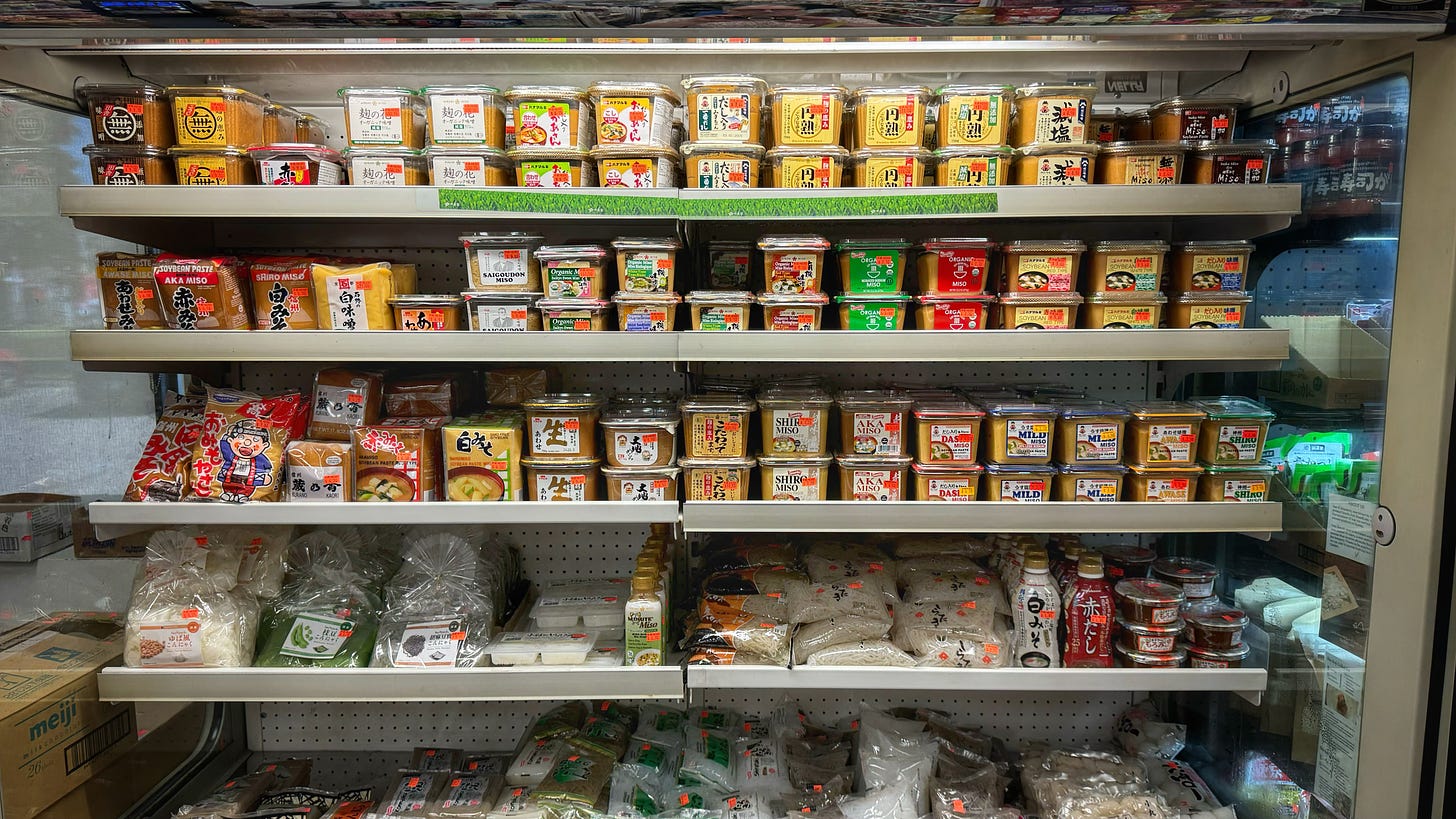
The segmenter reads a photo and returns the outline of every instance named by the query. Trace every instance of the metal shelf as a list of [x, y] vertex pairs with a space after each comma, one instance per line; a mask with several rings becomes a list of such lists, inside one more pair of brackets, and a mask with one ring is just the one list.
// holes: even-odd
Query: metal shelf
[[1126, 669], [1029, 669], [1025, 668], [983, 669], [835, 667], [691, 666], [686, 668], [688, 691], [714, 689], [835, 690], [1038, 692], [1127, 691], [1219, 691], [1236, 693], [1257, 705], [1267, 685], [1266, 669]]
[[[1252, 329], [1248, 330], [1084, 330], [1051, 332], [1001, 331], [902, 331], [898, 332], [832, 331], [786, 335], [767, 331], [652, 333], [424, 333], [397, 331], [354, 333], [330, 331], [137, 331], [77, 330], [71, 332], [71, 357], [93, 369], [152, 372], [189, 364], [234, 362], [244, 353], [248, 362], [432, 362], [455, 363], [502, 362], [633, 362], [761, 361], [772, 362], [1037, 361], [1117, 361], [1278, 362], [1288, 358], [1288, 330]], [[387, 332], [388, 344], [379, 340]]]
[[98, 681], [100, 699], [114, 701], [191, 702], [196, 701], [243, 702], [410, 702], [543, 700], [599, 698], [626, 699], [682, 699], [684, 695], [683, 672], [678, 666], [645, 667], [535, 666], [463, 669], [421, 669], [229, 668], [151, 669], [112, 667], [102, 670]]
[[905, 532], [1151, 533], [1250, 532], [1279, 532], [1282, 521], [1281, 503], [1169, 503], [1001, 502], [933, 503], [916, 501], [878, 502], [823, 501], [815, 502], [756, 501], [730, 502], [689, 502], [683, 505], [683, 530], [690, 533], [733, 532], [820, 532], [824, 533]]
[[157, 503], [108, 501], [89, 504], [90, 519], [101, 538], [109, 538], [151, 528], [191, 524], [287, 525], [388, 524], [499, 524], [542, 525], [568, 523], [575, 525], [643, 525], [651, 523], [672, 523], [678, 520], [679, 504], [670, 501], [638, 502], [597, 501], [572, 503], [570, 510], [549, 502], [513, 501], [509, 502], [329, 503], [312, 502], [232, 504], [220, 503]]

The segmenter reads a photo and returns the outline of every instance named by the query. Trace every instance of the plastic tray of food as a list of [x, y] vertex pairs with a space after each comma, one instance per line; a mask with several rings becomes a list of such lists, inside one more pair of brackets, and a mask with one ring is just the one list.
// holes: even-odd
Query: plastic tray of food
[[592, 580], [553, 584], [543, 587], [529, 615], [537, 626], [545, 629], [606, 628], [623, 627], [624, 602], [630, 592], [625, 581], [603, 580]]
[[537, 632], [509, 632], [498, 635], [483, 649], [490, 657], [493, 665], [579, 665], [584, 663], [596, 641], [595, 633], [588, 632], [564, 632], [541, 631]]

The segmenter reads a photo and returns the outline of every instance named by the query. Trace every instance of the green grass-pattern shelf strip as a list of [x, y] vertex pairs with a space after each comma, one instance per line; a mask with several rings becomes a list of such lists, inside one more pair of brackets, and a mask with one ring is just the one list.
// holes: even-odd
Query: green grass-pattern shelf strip
[[998, 212], [997, 193], [911, 194], [876, 194], [833, 196], [788, 196], [697, 198], [596, 194], [510, 189], [440, 189], [438, 199], [441, 210], [465, 210], [487, 212], [706, 219], [725, 218], [810, 218], [986, 214]]
[[439, 194], [439, 207], [443, 210], [465, 210], [489, 212], [620, 216], [677, 217], [679, 204], [675, 197], [667, 196], [640, 197], [636, 196], [600, 195], [497, 188], [493, 189], [440, 189]]

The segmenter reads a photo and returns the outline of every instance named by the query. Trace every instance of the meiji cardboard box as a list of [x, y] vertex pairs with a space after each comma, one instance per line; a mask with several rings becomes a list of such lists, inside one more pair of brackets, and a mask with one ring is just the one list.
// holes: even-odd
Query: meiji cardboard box
[[129, 750], [137, 742], [135, 709], [131, 703], [109, 703], [99, 700], [97, 679], [99, 668], [116, 663], [122, 654], [123, 634], [119, 624], [79, 614], [75, 619], [59, 617], [27, 624], [0, 634], [0, 801], [5, 819], [30, 819], [83, 783]]
[[72, 545], [72, 515], [77, 499], [71, 496], [41, 493], [15, 493], [0, 496], [0, 562], [29, 562]]

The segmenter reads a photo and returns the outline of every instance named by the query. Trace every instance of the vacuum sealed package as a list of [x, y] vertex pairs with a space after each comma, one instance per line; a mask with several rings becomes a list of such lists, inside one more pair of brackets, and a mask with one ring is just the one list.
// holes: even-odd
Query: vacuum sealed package
[[757, 792], [738, 792], [727, 796], [721, 799], [721, 806], [726, 809], [723, 815], [725, 819], [777, 819], [773, 813], [771, 805], [772, 795], [767, 793]]
[[592, 632], [508, 632], [499, 634], [485, 646], [484, 651], [488, 654], [493, 665], [583, 665], [597, 638]]
[[903, 777], [882, 786], [868, 789], [865, 794], [840, 800], [838, 807], [847, 819], [914, 819], [921, 814], [915, 812], [912, 780]]
[[1166, 760], [1175, 758], [1186, 745], [1187, 727], [1180, 724], [1161, 722], [1155, 705], [1151, 701], [1145, 700], [1132, 706], [1119, 717], [1115, 731], [1117, 742], [1124, 752], [1136, 757]]
[[307, 786], [312, 772], [313, 762], [312, 758], [286, 758], [262, 763], [252, 773], [272, 773], [275, 778], [273, 789], [286, 789]]
[[274, 784], [276, 777], [271, 773], [257, 773], [230, 779], [212, 793], [195, 804], [181, 806], [173, 815], [174, 819], [200, 819], [233, 815], [251, 810], [256, 806], [261, 798]]
[[[1074, 798], [1085, 798], [1089, 789], [1106, 798], [1148, 793], [1150, 787], [1145, 767], [1137, 760], [1103, 752], [1057, 750], [1023, 759], [1022, 788], [1028, 809], [1059, 817], [1064, 806]], [[1096, 817], [1104, 814], [1089, 813], [1090, 803], [1079, 803], [1077, 817]], [[1165, 811], [1146, 814], [1152, 819], [1162, 819], [1170, 814]]]
[[710, 552], [704, 559], [704, 568], [710, 574], [722, 571], [777, 566], [791, 567], [796, 564], [797, 554], [788, 544], [778, 543], [759, 543], [761, 544], [743, 545]]
[[620, 767], [627, 769], [632, 775], [661, 789], [676, 781], [681, 754], [680, 735], [678, 744], [666, 744], [637, 737], [632, 738]]
[[972, 811], [988, 811], [1000, 807], [1004, 800], [1004, 793], [999, 787], [994, 769], [987, 770], [965, 779], [954, 779], [932, 778], [929, 783], [932, 813], [935, 819], [957, 819]]
[[893, 563], [881, 558], [877, 560], [858, 560], [826, 556], [810, 552], [804, 556], [803, 562], [810, 581], [820, 583], [845, 582], [860, 582], [866, 587], [878, 588], [891, 606], [899, 601]]
[[878, 585], [870, 586], [855, 580], [844, 580], [833, 582], [815, 582], [811, 579], [809, 583], [794, 582], [789, 584], [785, 595], [791, 623], [807, 623], [839, 616], [855, 616], [889, 621], [892, 617]]
[[685, 649], [729, 649], [748, 652], [762, 658], [772, 665], [787, 665], [790, 657], [790, 625], [772, 619], [740, 612], [719, 612], [701, 619], [690, 629], [684, 644]]
[[889, 624], [880, 619], [850, 616], [835, 617], [799, 626], [794, 632], [794, 663], [799, 666], [809, 659], [809, 655], [831, 646], [863, 640], [877, 640], [889, 633]]
[[129, 501], [175, 502], [190, 494], [190, 466], [196, 441], [201, 434], [205, 403], [202, 399], [184, 398], [173, 402], [163, 410], [134, 468], [123, 497]]
[[737, 761], [736, 789], [740, 791], [753, 791], [777, 793], [789, 789], [789, 784], [782, 746], [774, 736], [754, 739], [740, 739], [735, 743], [734, 750]]
[[287, 584], [280, 595], [268, 604], [259, 626], [259, 651], [255, 664], [264, 667], [366, 667], [371, 658], [383, 605], [377, 594], [354, 572], [316, 563], [309, 571]]
[[1105, 819], [1131, 816], [1140, 819], [1175, 819], [1179, 815], [1159, 794], [1129, 794], [1102, 793], [1095, 790], [1089, 793], [1080, 793], [1067, 796], [1053, 815], [1057, 819]]
[[393, 786], [387, 791], [376, 812], [393, 817], [419, 817], [423, 819], [429, 817], [437, 806], [439, 794], [444, 790], [451, 775], [448, 771], [406, 771], [400, 773]]
[[973, 600], [984, 606], [1003, 611], [1008, 607], [998, 601], [1005, 599], [1004, 587], [995, 575], [981, 569], [939, 571], [913, 568], [903, 573], [902, 596], [904, 602], [911, 604], [923, 604], [939, 602], [959, 602], [965, 600]]
[[1147, 763], [1149, 779], [1156, 792], [1173, 808], [1183, 813], [1194, 813], [1212, 811], [1220, 808], [1221, 804], [1207, 784], [1190, 765], [1176, 760], [1162, 760]]
[[530, 741], [522, 746], [506, 770], [504, 779], [508, 785], [517, 786], [524, 785], [535, 786], [542, 782], [551, 771], [567, 747], [565, 739], [559, 736]]
[[859, 640], [837, 644], [821, 648], [808, 655], [802, 665], [807, 666], [866, 666], [910, 668], [917, 665], [916, 659], [906, 653], [887, 640]]
[[464, 757], [463, 750], [451, 748], [417, 747], [413, 751], [408, 770], [421, 771], [453, 771], [459, 769]]
[[724, 731], [708, 729], [687, 732], [679, 774], [679, 781], [703, 784], [718, 788], [726, 792], [733, 790], [736, 780], [736, 759], [733, 753], [733, 742], [731, 736]]
[[782, 594], [790, 581], [808, 582], [807, 575], [783, 565], [722, 570], [709, 575], [702, 583], [703, 594], [732, 595], [745, 595]]
[[479, 772], [455, 772], [447, 781], [446, 787], [439, 795], [439, 805], [431, 819], [483, 819], [495, 806], [501, 795], [504, 785], [503, 777], [499, 773]]
[[877, 709], [865, 708], [862, 712], [860, 722], [859, 759], [860, 781], [868, 791], [890, 786], [901, 780], [909, 782], [904, 810], [913, 811], [912, 816], [922, 816], [929, 808], [927, 789], [929, 779], [933, 771], [938, 749], [936, 738], [925, 731], [926, 725], [916, 720], [899, 719]]
[[488, 819], [542, 819], [545, 815], [544, 809], [535, 801], [532, 788], [527, 786], [506, 787], [495, 807], [487, 815]]
[[611, 780], [614, 764], [614, 758], [597, 750], [569, 743], [548, 775], [535, 787], [534, 796], [537, 802], [547, 807], [578, 808], [592, 808], [606, 793]]
[[[552, 708], [537, 718], [523, 741], [528, 740], [536, 741], [559, 737], [570, 736], [580, 729], [587, 715], [587, 708], [582, 702], [572, 701]], [[507, 782], [512, 782], [508, 776]]]
[[200, 500], [217, 500], [236, 503], [280, 500], [285, 464], [284, 449], [289, 440], [300, 437], [307, 414], [302, 405], [302, 398], [297, 392], [268, 397], [238, 391], [208, 388], [201, 431], [194, 445], [191, 463], [191, 496]]
[[688, 726], [686, 730], [690, 732], [696, 729], [706, 729], [725, 731], [731, 736], [737, 736], [741, 719], [741, 715], [734, 710], [710, 707], [703, 707], [688, 710], [687, 714]]

